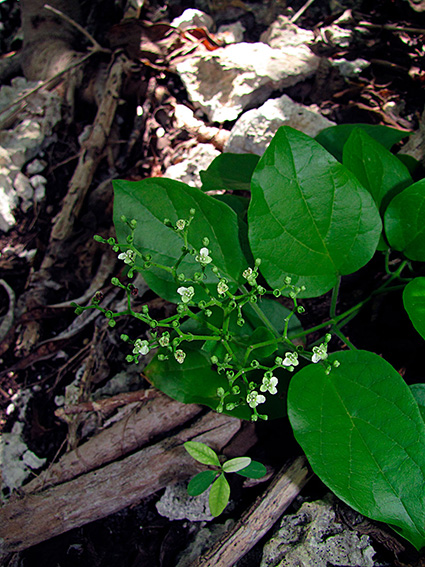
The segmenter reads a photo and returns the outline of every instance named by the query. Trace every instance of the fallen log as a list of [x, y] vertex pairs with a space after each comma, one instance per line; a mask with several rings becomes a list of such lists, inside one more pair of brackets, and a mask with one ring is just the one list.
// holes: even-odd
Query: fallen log
[[220, 414], [209, 412], [190, 427], [167, 439], [147, 448], [142, 449], [124, 459], [81, 476], [73, 480], [9, 503], [0, 509], [0, 558], [11, 552], [22, 550], [72, 529], [110, 515], [128, 506], [137, 504], [144, 498], [169, 485], [187, 479], [204, 468], [191, 458], [184, 448], [182, 443], [192, 440], [206, 443], [219, 453], [239, 430], [241, 426], [240, 420]]
[[182, 425], [192, 419], [202, 411], [202, 407], [194, 404], [183, 404], [172, 399], [156, 390], [149, 389], [144, 391], [146, 395], [146, 400], [142, 405], [141, 401], [129, 415], [102, 431], [74, 450], [64, 455], [60, 460], [23, 487], [25, 494], [42, 490], [50, 486], [65, 482], [120, 458], [125, 455], [136, 450], [150, 442], [156, 437]]

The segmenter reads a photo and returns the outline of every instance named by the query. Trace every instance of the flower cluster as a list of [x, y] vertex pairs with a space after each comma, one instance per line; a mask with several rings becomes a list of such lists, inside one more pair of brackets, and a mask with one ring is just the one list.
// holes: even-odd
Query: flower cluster
[[195, 293], [193, 286], [188, 286], [190, 287], [180, 287], [177, 289], [177, 293], [181, 296], [181, 299], [183, 303], [187, 303], [191, 301]]
[[148, 341], [146, 340], [137, 339], [134, 343], [133, 354], [140, 355], [144, 355], [148, 354], [150, 350]]
[[265, 396], [261, 395], [257, 391], [253, 390], [248, 393], [246, 400], [248, 405], [253, 409], [257, 407], [260, 404], [264, 403], [266, 400]]
[[268, 392], [273, 395], [277, 394], [277, 389], [276, 387], [278, 383], [278, 379], [270, 372], [266, 372], [262, 380], [262, 383], [260, 387], [260, 391], [263, 392]]
[[118, 255], [118, 259], [123, 260], [125, 264], [133, 264], [135, 260], [135, 253], [133, 250], [129, 249], [127, 251], [123, 252]]
[[207, 266], [208, 264], [212, 262], [212, 258], [209, 255], [209, 249], [205, 247], [201, 248], [198, 255], [196, 255], [195, 260], [200, 263], [203, 267]]

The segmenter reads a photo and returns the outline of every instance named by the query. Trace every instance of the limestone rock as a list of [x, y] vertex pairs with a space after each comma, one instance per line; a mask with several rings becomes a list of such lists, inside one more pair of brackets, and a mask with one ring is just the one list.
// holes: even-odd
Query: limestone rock
[[211, 52], [200, 52], [177, 63], [176, 68], [192, 102], [206, 113], [210, 121], [222, 123], [235, 120], [247, 106], [253, 106], [263, 103], [273, 91], [291, 86], [313, 75], [318, 67], [319, 59], [304, 46], [295, 47], [289, 46], [285, 50], [275, 49], [264, 43], [251, 43], [241, 42], [223, 47]]
[[207, 14], [200, 10], [190, 8], [185, 10], [180, 16], [174, 19], [171, 23], [172, 26], [177, 27], [181, 30], [185, 30], [200, 27], [204, 27], [209, 30], [213, 28], [214, 22], [212, 18]]
[[290, 22], [289, 18], [282, 15], [279, 15], [276, 21], [261, 35], [260, 40], [273, 48], [285, 49], [288, 47], [302, 47], [308, 50], [308, 48], [306, 44], [314, 42], [315, 37], [312, 31], [301, 28]]
[[310, 503], [304, 503], [297, 514], [284, 516], [281, 522], [279, 530], [269, 542], [264, 546], [263, 555], [260, 567], [270, 566], [277, 567], [326, 567], [330, 564], [334, 566], [353, 567], [374, 567], [373, 557], [375, 552], [370, 544], [368, 535], [360, 535], [356, 532], [345, 527], [335, 521], [335, 515], [332, 505], [329, 501], [317, 501]]
[[211, 144], [199, 144], [191, 148], [190, 148], [181, 161], [168, 167], [164, 173], [164, 177], [180, 181], [194, 187], [196, 186], [200, 187], [202, 184], [200, 180], [199, 172], [208, 168], [208, 167], [215, 157], [216, 157], [221, 153]]
[[208, 504], [209, 490], [198, 496], [194, 497], [190, 496], [187, 492], [186, 483], [178, 483], [178, 484], [167, 487], [163, 495], [157, 503], [156, 507], [159, 514], [171, 520], [179, 520], [186, 519], [192, 522], [210, 521], [214, 518], [210, 513]]
[[314, 137], [322, 130], [335, 124], [321, 115], [316, 106], [304, 106], [291, 100], [286, 94], [277, 99], [270, 99], [259, 108], [248, 111], [241, 116], [231, 131], [229, 139], [224, 149], [225, 152], [240, 153], [251, 153], [262, 155], [279, 127], [285, 125], [290, 126]]

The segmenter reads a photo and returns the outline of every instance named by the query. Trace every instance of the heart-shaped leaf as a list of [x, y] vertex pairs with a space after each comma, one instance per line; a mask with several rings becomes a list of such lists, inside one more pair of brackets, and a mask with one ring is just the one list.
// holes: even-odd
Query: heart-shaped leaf
[[417, 261], [425, 261], [425, 178], [406, 188], [400, 193], [394, 197], [388, 206], [384, 216], [384, 223], [386, 236], [390, 246], [396, 250], [402, 251], [407, 258]]
[[389, 524], [418, 549], [425, 545], [425, 426], [417, 404], [409, 388], [402, 378], [388, 362], [373, 353], [365, 351], [346, 351], [329, 355], [329, 361], [339, 360], [340, 366], [327, 374], [324, 367], [318, 364], [309, 365], [297, 373], [291, 382], [288, 394], [288, 414], [297, 440], [304, 450], [314, 470], [324, 483], [328, 485], [336, 495], [363, 515]]
[[191, 456], [193, 458], [199, 462], [206, 465], [216, 466], [220, 466], [220, 462], [217, 455], [214, 450], [204, 443], [192, 441], [184, 442], [184, 447]]
[[222, 473], [213, 484], [210, 491], [209, 498], [209, 506], [211, 514], [215, 517], [219, 516], [223, 512], [227, 505], [229, 500], [230, 494], [230, 487], [227, 480]]
[[[129, 230], [126, 224], [121, 221], [122, 214], [128, 219], [137, 219], [137, 224], [134, 234], [134, 245], [140, 252], [150, 254], [153, 262], [171, 268], [182, 254], [183, 239], [172, 229], [164, 225], [164, 218], [169, 219], [174, 225], [178, 219], [188, 219], [190, 209], [195, 209], [195, 216], [188, 231], [188, 241], [198, 252], [203, 246], [202, 240], [206, 236], [209, 240], [209, 254], [224, 277], [229, 278], [229, 288], [235, 289], [243, 271], [249, 263], [242, 253], [239, 232], [239, 222], [236, 214], [230, 207], [197, 189], [174, 180], [162, 178], [151, 178], [135, 182], [120, 180], [114, 181], [114, 221], [118, 242], [125, 246]], [[162, 269], [154, 267], [145, 270], [140, 259], [137, 264], [150, 288], [160, 296], [172, 302], [180, 301], [180, 297], [177, 293], [178, 285], [170, 273]], [[179, 267], [179, 272], [191, 277], [201, 268], [193, 256], [187, 255]], [[208, 269], [206, 282], [214, 290], [217, 284], [217, 279]]]
[[394, 144], [398, 143], [404, 138], [410, 135], [410, 133], [381, 125], [358, 124], [341, 124], [336, 126], [332, 126], [323, 130], [317, 135], [315, 139], [340, 162], [342, 162], [343, 156], [343, 148], [353, 130], [360, 128], [390, 151]]
[[425, 277], [417, 277], [407, 284], [403, 291], [403, 303], [406, 310], [413, 325], [419, 334], [425, 339]]
[[378, 207], [381, 211], [385, 209], [391, 199], [409, 185], [414, 183], [406, 166], [395, 156], [381, 144], [361, 129], [357, 128], [353, 130], [344, 146], [343, 155], [343, 163], [372, 195]]
[[258, 155], [248, 154], [222, 153], [214, 159], [206, 170], [199, 173], [202, 181], [202, 191], [217, 190], [250, 190], [251, 177], [259, 159]]
[[338, 276], [352, 273], [369, 261], [376, 250], [382, 226], [377, 208], [370, 194], [350, 172], [313, 139], [289, 127], [280, 127], [260, 161], [253, 175], [251, 192], [252, 198], [248, 213], [249, 237], [253, 256], [261, 259], [261, 272], [271, 287], [280, 288], [285, 285], [285, 276], [291, 276], [294, 284], [307, 286], [303, 297], [312, 297], [324, 294], [336, 284]]
[[187, 489], [189, 496], [198, 496], [207, 490], [212, 483], [215, 479], [217, 475], [217, 471], [207, 470], [199, 473], [189, 481]]

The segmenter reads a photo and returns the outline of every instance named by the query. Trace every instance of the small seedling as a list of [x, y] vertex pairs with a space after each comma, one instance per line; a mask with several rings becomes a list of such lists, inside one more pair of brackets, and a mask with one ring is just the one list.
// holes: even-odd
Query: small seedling
[[223, 512], [228, 503], [230, 495], [230, 487], [225, 475], [228, 473], [236, 473], [247, 478], [258, 479], [266, 475], [266, 469], [264, 465], [247, 457], [239, 457], [231, 459], [221, 463], [219, 458], [215, 451], [203, 443], [189, 441], [184, 444], [185, 449], [194, 459], [203, 464], [214, 467], [212, 470], [206, 470], [199, 473], [190, 480], [187, 490], [190, 496], [197, 496], [203, 493], [211, 486], [209, 497], [209, 507], [212, 516], [217, 517]]

